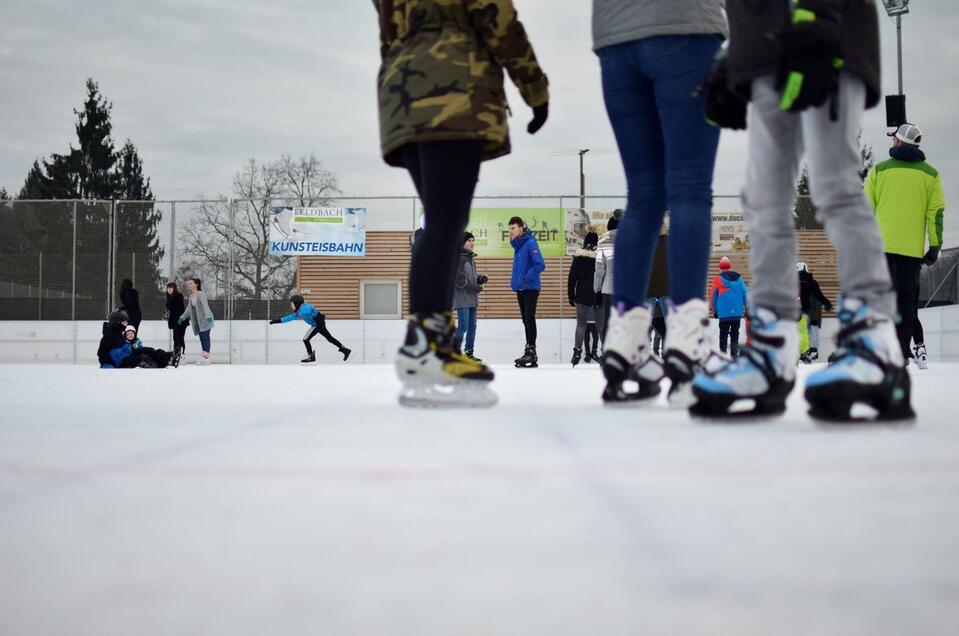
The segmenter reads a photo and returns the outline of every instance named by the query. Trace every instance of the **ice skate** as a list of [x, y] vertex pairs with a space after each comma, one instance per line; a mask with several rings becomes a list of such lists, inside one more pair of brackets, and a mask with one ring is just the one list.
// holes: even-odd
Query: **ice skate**
[[338, 350], [343, 356], [343, 361], [346, 362], [350, 356], [352, 352], [349, 348], [344, 347]]
[[210, 357], [208, 356], [202, 356], [202, 355], [196, 359], [195, 363], [196, 365], [205, 366], [210, 364]]
[[315, 364], [316, 360], [315, 353], [310, 352], [307, 357], [301, 360], [301, 364], [307, 366], [305, 365], [310, 365]]
[[573, 355], [571, 359], [571, 364], [574, 368], [579, 364], [581, 360], [582, 350], [581, 348], [573, 348]]
[[800, 362], [807, 365], [811, 364], [813, 360], [811, 354], [811, 349], [801, 353], [799, 357]]
[[178, 348], [174, 350], [171, 356], [170, 361], [168, 366], [175, 368], [178, 368], [182, 355], [181, 350]]
[[495, 376], [487, 366], [454, 352], [452, 346], [451, 314], [447, 313], [422, 313], [415, 315], [409, 320], [406, 339], [396, 356], [395, 367], [402, 386], [399, 398], [400, 405], [412, 407], [488, 407], [494, 405], [498, 399], [488, 386]]
[[515, 361], [516, 368], [538, 368], [538, 359], [535, 345], [528, 345], [523, 356]]
[[[759, 306], [750, 316], [751, 344], [743, 347], [740, 352], [740, 356], [729, 361], [717, 370], [705, 370], [697, 375], [692, 384], [692, 389], [696, 402], [689, 409], [693, 415], [708, 417], [738, 417], [746, 415], [766, 415], [782, 413], [786, 408], [786, 400], [795, 383], [795, 361], [798, 348], [798, 334], [793, 321], [780, 318], [773, 310]], [[751, 402], [751, 407], [743, 410], [733, 410], [733, 405]]]
[[476, 362], [482, 362], [482, 360], [478, 358], [474, 355], [474, 350], [472, 349], [466, 349], [464, 352], [465, 357], [466, 357]]
[[705, 363], [710, 351], [706, 331], [708, 324], [708, 310], [705, 301], [695, 298], [677, 306], [671, 303], [667, 316], [667, 326], [663, 358], [666, 376], [671, 382], [668, 397], [670, 405], [679, 408], [687, 408], [692, 405], [695, 399], [692, 393], [692, 380]]
[[840, 329], [837, 339], [839, 354], [835, 362], [827, 368], [809, 376], [806, 381], [805, 397], [810, 404], [810, 415], [819, 419], [838, 421], [854, 421], [851, 411], [854, 404], [865, 404], [876, 411], [875, 420], [891, 421], [911, 419], [916, 416], [910, 404], [911, 384], [893, 322], [891, 318], [872, 309], [859, 298], [843, 299], [839, 312]]
[[[603, 402], [607, 405], [620, 405], [642, 401], [654, 397], [660, 393], [659, 381], [662, 376], [662, 369], [656, 370], [657, 362], [647, 369], [647, 364], [650, 360], [648, 331], [651, 320], [650, 308], [641, 305], [624, 312], [618, 307], [611, 312], [608, 325], [601, 364], [607, 384], [602, 394]], [[624, 385], [626, 381], [636, 382], [639, 387], [634, 391], [628, 391]]]
[[917, 366], [920, 370], [924, 370], [928, 368], [927, 359], [927, 353], [924, 344], [920, 343], [913, 346], [913, 358]]

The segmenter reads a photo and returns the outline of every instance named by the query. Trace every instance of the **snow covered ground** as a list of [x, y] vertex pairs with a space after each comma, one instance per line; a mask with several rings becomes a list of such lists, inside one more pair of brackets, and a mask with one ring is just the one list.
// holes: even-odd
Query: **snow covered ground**
[[395, 406], [396, 381], [389, 366], [189, 366], [174, 370], [103, 371], [91, 366], [0, 366], [0, 635], [244, 635], [248, 634], [523, 635], [941, 635], [956, 632], [959, 607], [959, 365], [937, 364], [914, 375], [915, 426], [820, 427], [808, 419], [798, 390], [781, 419], [723, 425], [693, 421], [661, 404], [642, 410], [606, 410], [598, 404], [602, 378], [594, 368], [498, 369], [501, 405], [486, 411], [408, 411]]

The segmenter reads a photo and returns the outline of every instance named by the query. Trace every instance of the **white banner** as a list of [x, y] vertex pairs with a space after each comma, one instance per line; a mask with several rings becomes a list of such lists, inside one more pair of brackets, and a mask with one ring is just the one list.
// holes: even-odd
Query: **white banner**
[[366, 208], [316, 208], [281, 206], [271, 207], [270, 220], [270, 254], [278, 255], [365, 256], [367, 219]]

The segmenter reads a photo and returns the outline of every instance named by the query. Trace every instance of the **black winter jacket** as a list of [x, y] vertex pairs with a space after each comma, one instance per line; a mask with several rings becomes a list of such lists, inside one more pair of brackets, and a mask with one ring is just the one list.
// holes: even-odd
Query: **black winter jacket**
[[571, 305], [576, 303], [591, 306], [598, 305], [596, 294], [593, 288], [596, 259], [596, 251], [579, 248], [575, 254], [569, 271], [568, 282], [568, 298]]
[[799, 271], [800, 299], [802, 312], [814, 318], [813, 309], [813, 298], [822, 305], [828, 308], [832, 308], [832, 303], [825, 296], [822, 291], [818, 282], [808, 271]]
[[111, 351], [120, 347], [125, 343], [123, 332], [125, 328], [123, 325], [112, 326], [108, 323], [104, 321], [102, 329], [102, 337], [100, 341], [97, 353], [98, 360], [101, 366], [105, 365], [117, 366], [117, 362], [111, 355]]
[[130, 323], [138, 325], [142, 319], [142, 315], [139, 303], [138, 292], [132, 288], [121, 290], [121, 304], [119, 308], [127, 314]]
[[[728, 55], [730, 88], [748, 98], [752, 80], [764, 76], [776, 74], [780, 52], [778, 43], [772, 36], [786, 27], [791, 17], [791, 9], [789, 0], [726, 0], [726, 7], [730, 30], [730, 37]], [[881, 95], [879, 27], [875, 0], [819, 0], [840, 8], [842, 13], [841, 38], [844, 69], [858, 76], [865, 82], [867, 90], [866, 107], [871, 108], [879, 102]]]
[[176, 329], [178, 318], [186, 311], [184, 296], [178, 291], [171, 295], [167, 295], [166, 302], [166, 307], [168, 314], [167, 320], [169, 329]]

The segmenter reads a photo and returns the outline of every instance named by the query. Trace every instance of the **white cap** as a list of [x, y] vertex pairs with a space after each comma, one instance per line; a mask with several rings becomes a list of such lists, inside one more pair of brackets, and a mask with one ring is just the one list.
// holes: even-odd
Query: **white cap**
[[132, 331], [135, 335], [137, 331], [136, 329], [133, 325], [129, 325], [124, 329], [124, 333], [131, 331]]
[[894, 137], [905, 143], [912, 145], [918, 145], [921, 143], [922, 135], [921, 129], [916, 125], [908, 123], [900, 125], [894, 134]]
[[808, 271], [808, 267], [806, 263], [804, 262], [797, 262], [796, 265], [796, 270], [797, 272]]

